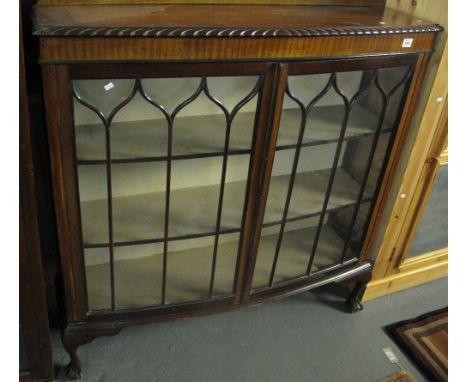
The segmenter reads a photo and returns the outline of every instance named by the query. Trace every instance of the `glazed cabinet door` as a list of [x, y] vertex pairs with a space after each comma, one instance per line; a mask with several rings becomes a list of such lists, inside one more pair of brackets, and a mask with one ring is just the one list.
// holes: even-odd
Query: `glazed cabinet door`
[[240, 65], [222, 64], [100, 65], [73, 65], [67, 68], [58, 87], [66, 90], [62, 103], [70, 105], [70, 145], [65, 149], [70, 152], [76, 184], [69, 191], [75, 192], [78, 232], [73, 256], [81, 271], [75, 269], [73, 277], [82, 280], [86, 293], [81, 299], [81, 312], [108, 313], [225, 300], [230, 303], [235, 301], [239, 254], [242, 247], [244, 226], [249, 214], [249, 179], [255, 166], [253, 158], [258, 137], [264, 136], [265, 116], [271, 95], [266, 95], [268, 78], [272, 77], [273, 66], [261, 63]]
[[284, 95], [277, 126], [273, 129], [271, 143], [273, 162], [265, 177], [263, 189], [265, 204], [258, 219], [262, 229], [253, 246], [250, 289], [251, 297], [265, 296], [297, 281], [310, 279], [333, 269], [348, 265], [358, 260], [397, 130], [416, 61], [414, 56], [405, 58], [328, 61], [305, 63], [292, 63], [284, 67]]

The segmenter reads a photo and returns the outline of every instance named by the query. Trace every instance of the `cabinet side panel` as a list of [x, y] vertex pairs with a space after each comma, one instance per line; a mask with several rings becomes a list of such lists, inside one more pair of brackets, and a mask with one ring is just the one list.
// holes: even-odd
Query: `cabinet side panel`
[[52, 379], [54, 375], [53, 369], [46, 296], [44, 280], [38, 215], [37, 196], [35, 181], [35, 167], [33, 162], [30, 111], [29, 107], [24, 60], [24, 55], [21, 22], [20, 18], [20, 65], [19, 69], [20, 75], [19, 101], [20, 114], [19, 127], [20, 155], [19, 173], [20, 177], [19, 188], [19, 279], [20, 331], [23, 335], [23, 341], [26, 352], [25, 356], [27, 361], [24, 370], [21, 364], [21, 352], [20, 355], [20, 379], [22, 370], [24, 378], [28, 375], [35, 379], [48, 380]]
[[78, 203], [76, 178], [74, 134], [72, 128], [71, 107], [68, 70], [66, 66], [43, 65], [42, 69], [44, 88], [44, 95], [49, 146], [50, 146], [51, 168], [54, 186], [53, 193], [59, 240], [61, 264], [65, 289], [65, 295], [68, 321], [79, 321], [85, 318], [87, 309], [86, 292], [82, 254], [80, 219]]

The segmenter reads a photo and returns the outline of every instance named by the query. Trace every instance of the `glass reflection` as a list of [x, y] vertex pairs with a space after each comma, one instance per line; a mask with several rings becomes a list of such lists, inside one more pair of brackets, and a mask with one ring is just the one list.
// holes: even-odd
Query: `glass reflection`
[[380, 70], [371, 70], [292, 76], [288, 77], [288, 91], [284, 101], [266, 207], [253, 280], [253, 288], [257, 290], [311, 274], [357, 257], [367, 228], [372, 204], [377, 192], [396, 128], [411, 72], [410, 67], [399, 67]]
[[258, 100], [263, 80], [255, 75], [234, 77], [216, 77], [87, 80], [74, 80], [74, 111], [84, 250], [88, 292], [88, 302], [90, 310], [123, 309], [198, 301], [232, 294], [244, 207], [252, 141], [254, 133]]

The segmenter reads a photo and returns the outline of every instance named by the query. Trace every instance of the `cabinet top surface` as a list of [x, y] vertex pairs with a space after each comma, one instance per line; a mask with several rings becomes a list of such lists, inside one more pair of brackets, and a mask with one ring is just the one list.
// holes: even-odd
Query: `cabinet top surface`
[[75, 37], [203, 37], [263, 37], [302, 36], [375, 35], [403, 33], [440, 32], [441, 27], [433, 23], [389, 9], [383, 10], [367, 7], [320, 6], [242, 5], [93, 5], [91, 6], [36, 6], [34, 12], [35, 25], [34, 32], [37, 36], [62, 37], [66, 36]]

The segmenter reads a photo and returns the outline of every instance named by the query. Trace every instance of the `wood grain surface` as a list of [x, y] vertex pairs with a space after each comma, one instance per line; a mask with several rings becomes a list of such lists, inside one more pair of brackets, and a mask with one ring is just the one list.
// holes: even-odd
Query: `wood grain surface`
[[34, 17], [35, 21], [35, 34], [40, 35], [67, 36], [131, 36], [206, 37], [220, 36], [225, 37], [292, 36], [327, 35], [387, 34], [436, 31], [441, 29], [437, 24], [419, 19], [407, 14], [391, 10], [384, 11], [372, 8], [346, 7], [288, 6], [230, 5], [96, 5], [92, 7], [86, 6], [59, 6], [35, 7]]
[[[353, 55], [425, 52], [431, 49], [435, 37], [434, 33], [415, 34], [384, 36], [328, 37], [318, 38], [303, 38], [299, 37], [270, 39], [260, 38], [252, 38], [248, 39], [234, 38], [201, 39], [193, 38], [154, 39], [136, 38], [116, 39], [102, 38], [49, 38], [41, 40], [41, 62], [126, 61], [136, 60], [141, 61], [186, 60], [238, 60], [304, 58], [340, 57]], [[413, 38], [413, 45], [409, 48], [402, 48], [402, 42], [404, 38]]]
[[107, 4], [111, 4], [113, 5], [120, 4], [186, 4], [190, 2], [192, 4], [244, 4], [283, 5], [296, 5], [300, 4], [309, 5], [331, 5], [354, 6], [368, 6], [383, 7], [385, 4], [385, 0], [125, 0], [44, 0], [39, 0], [38, 5], [84, 5]]

